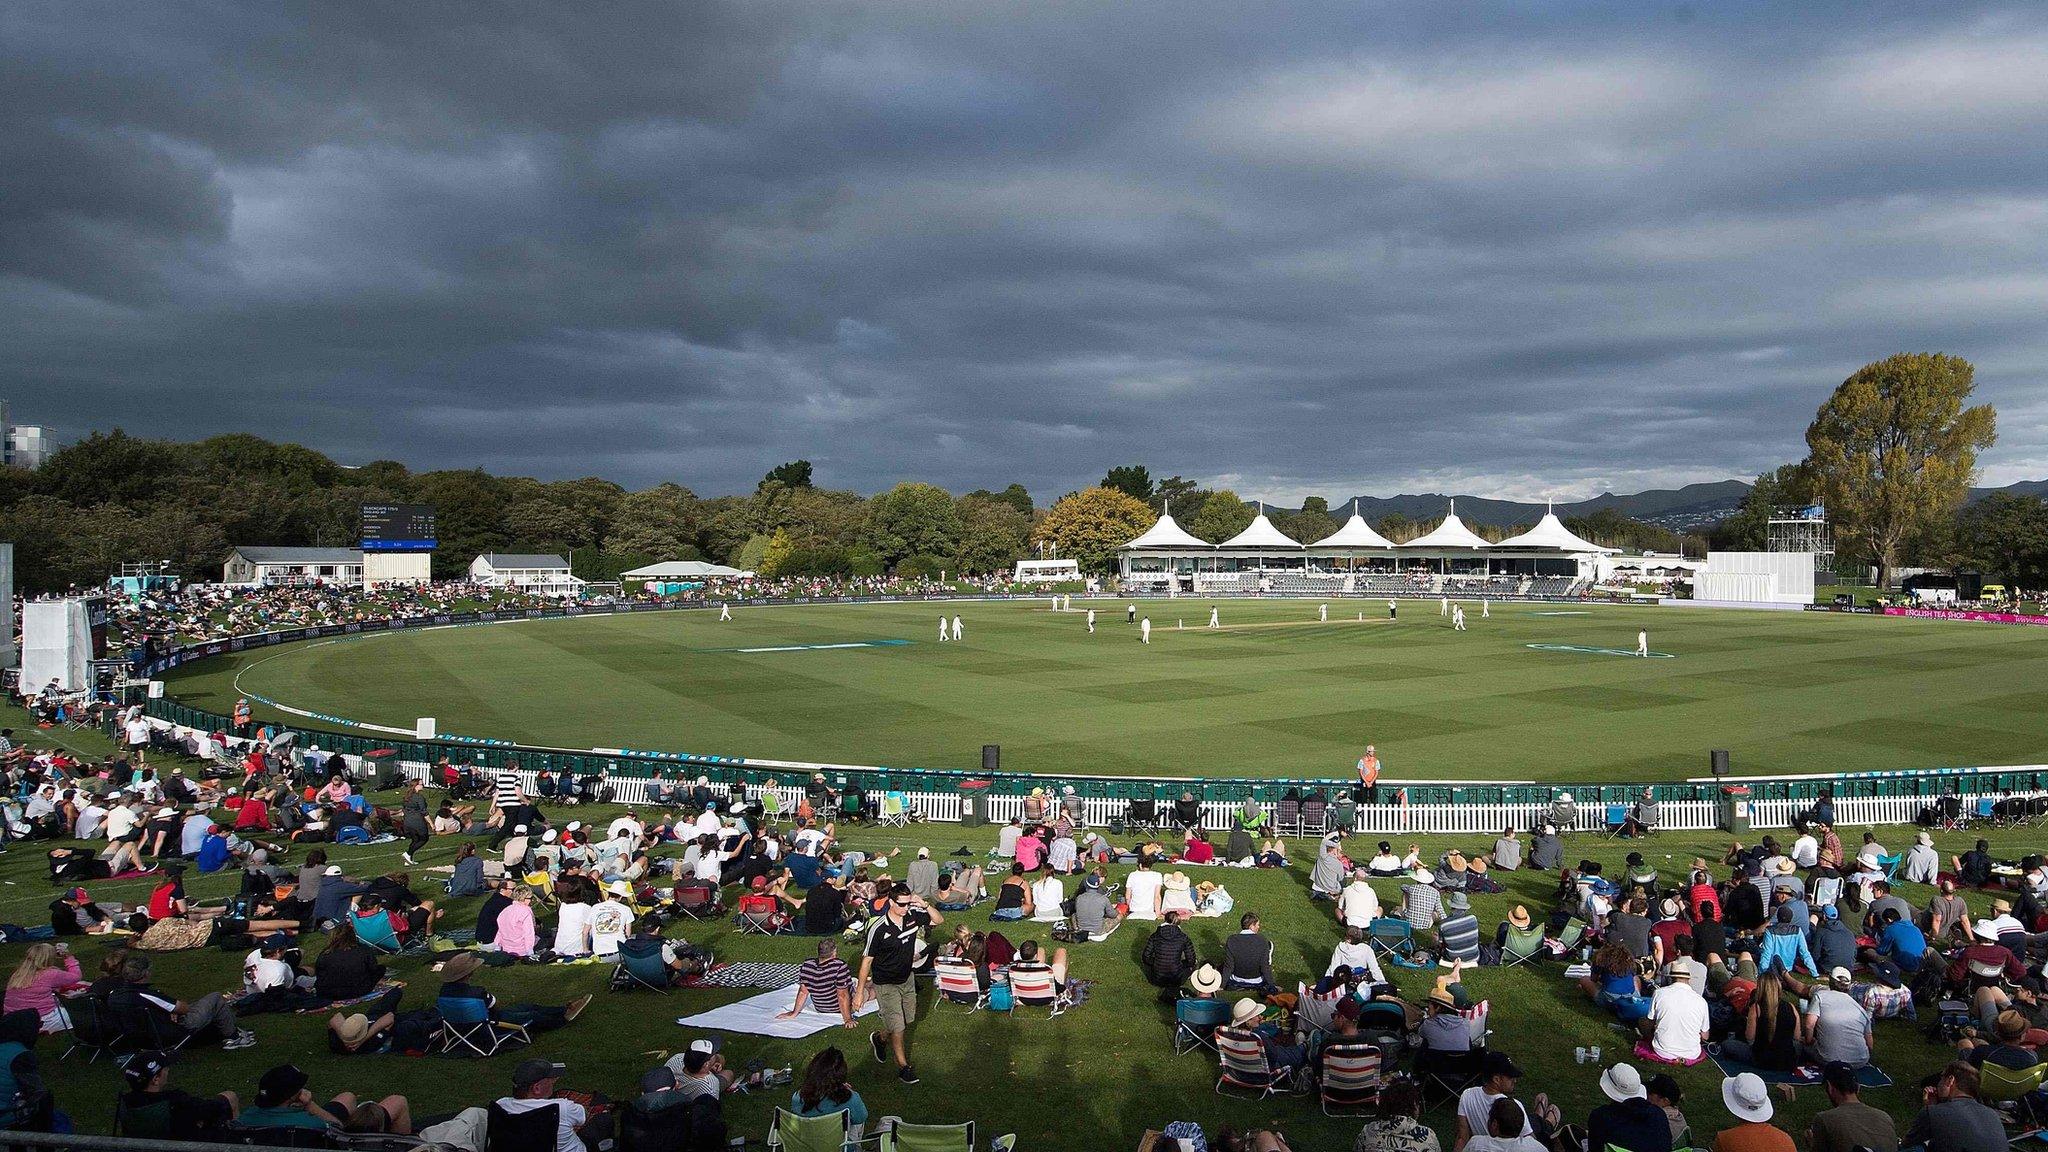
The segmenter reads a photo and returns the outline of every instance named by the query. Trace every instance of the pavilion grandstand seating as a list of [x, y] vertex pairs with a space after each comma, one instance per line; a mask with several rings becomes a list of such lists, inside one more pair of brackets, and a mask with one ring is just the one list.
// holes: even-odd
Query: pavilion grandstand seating
[[1287, 594], [1315, 594], [1338, 595], [1345, 589], [1345, 577], [1341, 574], [1268, 573], [1266, 579], [1267, 586], [1271, 592]]
[[1207, 592], [1226, 593], [1251, 592], [1258, 589], [1258, 573], [1253, 572], [1237, 573], [1197, 573], [1194, 578], [1196, 594]]
[[1521, 594], [1526, 596], [1549, 597], [1564, 597], [1575, 595], [1580, 589], [1582, 581], [1576, 577], [1551, 576], [1533, 578]]
[[1512, 575], [1481, 576], [1446, 576], [1442, 591], [1449, 596], [1479, 596], [1504, 597], [1520, 595], [1526, 578]]
[[1432, 594], [1436, 589], [1436, 579], [1428, 573], [1361, 573], [1354, 578], [1353, 589], [1356, 594], [1370, 596], [1390, 596]]

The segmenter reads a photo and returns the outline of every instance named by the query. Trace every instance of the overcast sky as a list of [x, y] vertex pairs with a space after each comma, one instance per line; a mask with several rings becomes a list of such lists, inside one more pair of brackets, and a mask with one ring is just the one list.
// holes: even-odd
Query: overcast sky
[[705, 495], [745, 489], [778, 460], [812, 458], [820, 484], [871, 491], [913, 477], [960, 490], [1018, 482], [1049, 498], [1131, 460], [1271, 498], [1440, 489], [1531, 499], [1744, 476], [1803, 454], [1803, 429], [1826, 392], [1862, 363], [1905, 349], [1963, 354], [2001, 419], [1985, 482], [2048, 477], [2048, 6], [1947, 4], [1202, 3], [1168, 0], [994, 5], [683, 0], [644, 4], [116, 3], [14, 0], [0, 7], [0, 390], [18, 422], [193, 438], [236, 429], [303, 441], [344, 460], [685, 484]]

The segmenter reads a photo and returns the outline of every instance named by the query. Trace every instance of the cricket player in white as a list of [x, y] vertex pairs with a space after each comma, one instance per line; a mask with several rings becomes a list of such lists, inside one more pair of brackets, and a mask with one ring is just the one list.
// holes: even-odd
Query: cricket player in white
[[721, 601], [719, 621], [730, 621], [732, 617], [728, 604]]
[[1638, 634], [1637, 647], [1637, 656], [1646, 658], [1649, 654], [1646, 630], [1640, 630]]
[[1087, 631], [1091, 636], [1095, 633], [1096, 617], [1095, 609], [1089, 608], [1086, 615]]
[[1453, 608], [1452, 613], [1452, 618], [1454, 630], [1458, 631], [1462, 631], [1466, 630], [1465, 616], [1464, 610], [1461, 605]]
[[939, 633], [938, 638], [940, 642], [944, 642], [948, 640], [948, 622], [946, 617], [943, 613], [939, 620]]
[[1482, 619], [1490, 618], [1490, 602], [1486, 601], [1482, 601]]
[[1220, 627], [1220, 614], [1219, 610], [1216, 606], [1212, 606], [1207, 627], [1214, 629]]
[[1127, 604], [1127, 623], [1131, 623], [1136, 621], [1136, 611], [1135, 604]]
[[1140, 620], [1141, 642], [1148, 645], [1151, 629], [1151, 624], [1148, 616], [1141, 621]]
[[957, 641], [963, 640], [964, 636], [963, 619], [957, 614], [952, 618], [951, 629], [952, 634], [951, 636], [952, 640]]
[[1449, 615], [1449, 602], [1447, 596], [1440, 598], [1440, 615]]
[[1319, 622], [1328, 622], [1328, 605], [1325, 603], [1319, 605]]

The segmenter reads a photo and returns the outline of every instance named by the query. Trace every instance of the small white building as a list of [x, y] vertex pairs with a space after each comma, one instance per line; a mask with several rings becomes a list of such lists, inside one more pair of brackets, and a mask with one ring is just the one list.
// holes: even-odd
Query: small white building
[[536, 595], [551, 596], [575, 596], [586, 582], [571, 575], [569, 562], [556, 554], [492, 554], [478, 555], [469, 567], [470, 580], [486, 586], [510, 588]]
[[291, 585], [324, 584], [359, 586], [363, 584], [364, 555], [361, 549], [301, 547], [243, 547], [234, 548], [223, 566], [223, 582], [233, 584]]
[[1079, 581], [1081, 577], [1078, 561], [1070, 560], [1020, 560], [1016, 562], [1013, 581], [1020, 583], [1041, 583]]

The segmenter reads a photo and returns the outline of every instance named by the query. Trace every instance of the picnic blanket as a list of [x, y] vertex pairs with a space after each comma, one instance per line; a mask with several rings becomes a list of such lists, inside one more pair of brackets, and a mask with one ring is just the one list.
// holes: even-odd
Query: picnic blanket
[[714, 987], [740, 989], [779, 989], [788, 987], [798, 982], [800, 965], [783, 963], [727, 963], [716, 965], [704, 972], [693, 975], [684, 981], [684, 987]]
[[296, 1014], [317, 1014], [330, 1013], [346, 1007], [366, 1003], [377, 999], [392, 990], [405, 987], [405, 982], [401, 980], [393, 980], [380, 983], [369, 992], [356, 998], [333, 1001], [296, 1010]]
[[[1819, 1083], [1822, 1077], [1819, 1065], [1805, 1065], [1792, 1070], [1768, 1070], [1737, 1062], [1718, 1053], [1711, 1057], [1724, 1076], [1730, 1077], [1746, 1072], [1755, 1074], [1767, 1084], [1811, 1085]], [[1867, 1065], [1858, 1070], [1858, 1083], [1861, 1088], [1880, 1088], [1892, 1086], [1893, 1080], [1876, 1065]]]
[[[785, 1039], [800, 1039], [823, 1030], [839, 1027], [842, 1022], [837, 1012], [823, 1013], [807, 1010], [795, 1018], [779, 1019], [778, 1014], [792, 1007], [794, 993], [784, 989], [775, 989], [694, 1015], [678, 1018], [675, 1023], [686, 1027], [766, 1036]], [[864, 1016], [877, 1012], [879, 1006], [872, 999], [854, 1015]]]

